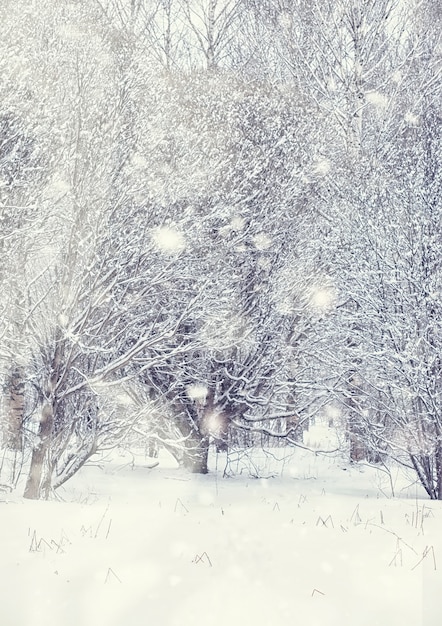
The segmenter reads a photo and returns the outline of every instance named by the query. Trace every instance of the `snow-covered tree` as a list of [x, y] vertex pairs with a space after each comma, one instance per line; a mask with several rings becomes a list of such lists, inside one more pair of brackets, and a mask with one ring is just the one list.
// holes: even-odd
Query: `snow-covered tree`
[[[182, 289], [200, 291], [204, 284], [204, 294], [190, 319], [183, 321], [182, 335], [201, 339], [197, 350], [171, 360], [168, 367], [153, 368], [146, 373], [145, 382], [170, 400], [170, 419], [177, 420], [189, 446], [191, 468], [207, 467], [207, 447], [211, 434], [220, 446], [225, 444], [229, 424], [236, 429], [273, 432], [268, 420], [275, 423], [293, 416], [296, 410], [290, 373], [292, 342], [298, 331], [299, 311], [293, 301], [296, 293], [287, 298], [280, 277], [287, 270], [286, 259], [299, 256], [312, 216], [306, 209], [306, 199], [315, 181], [316, 155], [310, 148], [312, 124], [303, 102], [296, 99], [296, 94], [264, 81], [250, 84], [228, 73], [209, 74], [193, 77], [170, 77], [155, 90], [162, 96], [163, 107], [156, 110], [146, 99], [145, 130], [136, 163], [148, 182], [142, 191], [154, 202], [163, 204], [166, 218], [158, 224], [157, 236], [173, 242], [175, 230], [183, 236], [182, 272], [191, 266], [193, 279], [187, 281]], [[201, 389], [201, 397], [193, 398], [193, 388]], [[191, 450], [202, 452], [198, 463]], [[279, 436], [282, 430], [272, 429]], [[278, 281], [279, 291], [273, 286]]]
[[[48, 95], [47, 125], [55, 124], [57, 141], [52, 140], [53, 159], [39, 176], [40, 187], [36, 187], [37, 214], [45, 217], [45, 221], [14, 224], [10, 221], [20, 215], [8, 189], [8, 203], [2, 214], [11, 233], [1, 241], [17, 241], [25, 232], [30, 242], [5, 275], [10, 300], [14, 305], [14, 269], [18, 274], [24, 300], [15, 306], [26, 322], [26, 352], [20, 351], [25, 380], [13, 381], [17, 387], [27, 381], [35, 391], [32, 395], [36, 408], [33, 419], [25, 424], [32, 451], [25, 495], [32, 498], [48, 493], [52, 485], [63, 483], [96, 449], [102, 435], [109, 432], [109, 422], [95, 387], [118, 376], [125, 378], [125, 370], [130, 365], [138, 371], [188, 347], [179, 342], [171, 347], [171, 340], [182, 317], [192, 304], [191, 300], [184, 300], [166, 316], [161, 311], [163, 284], [171, 288], [184, 277], [177, 275], [173, 261], [158, 255], [156, 243], [149, 230], [152, 218], [147, 207], [142, 211], [132, 211], [134, 187], [124, 188], [129, 160], [136, 153], [133, 135], [138, 81], [121, 83], [122, 67], [114, 59], [122, 50], [108, 42], [90, 14], [62, 9], [52, 12], [48, 2], [48, 14], [39, 15], [29, 57], [38, 53], [41, 35], [48, 44], [48, 61], [43, 69], [45, 74], [52, 72], [54, 79], [49, 93], [43, 75], [26, 76], [32, 97]], [[19, 169], [29, 166], [24, 149], [33, 138], [5, 121], [4, 138], [4, 174], [15, 188], [24, 187], [27, 194], [31, 194], [30, 178], [23, 182]], [[46, 140], [41, 123], [36, 129], [35, 143], [39, 147]], [[9, 386], [15, 412], [19, 410], [17, 395]], [[20, 43], [25, 34], [18, 28]]]
[[438, 386], [440, 341], [438, 303], [440, 264], [436, 251], [440, 235], [440, 120], [437, 113], [441, 84], [438, 39], [430, 27], [415, 19], [401, 39], [402, 65], [394, 77], [394, 102], [384, 114], [383, 133], [379, 134], [379, 124], [367, 114], [364, 121], [364, 145], [358, 158], [335, 174], [335, 208], [324, 260], [329, 265], [339, 296], [336, 309], [320, 329], [323, 335], [322, 367], [328, 367], [338, 374], [334, 385], [329, 382], [330, 398], [338, 393], [343, 399], [348, 419], [352, 459], [378, 460], [394, 458], [414, 469], [431, 498], [441, 498], [439, 402]]
[[28, 286], [42, 268], [27, 271], [46, 247], [50, 238], [51, 219], [55, 206], [43, 205], [41, 198], [51, 178], [62, 131], [59, 113], [59, 91], [47, 89], [48, 74], [54, 69], [40, 46], [41, 21], [32, 22], [32, 11], [19, 3], [5, 3], [1, 10], [1, 40], [2, 104], [0, 114], [1, 173], [0, 208], [1, 233], [0, 238], [2, 300], [0, 366], [3, 381], [5, 414], [2, 425], [5, 445], [14, 448], [22, 448], [22, 426], [26, 410], [25, 385], [26, 377], [25, 368], [30, 356], [28, 316], [34, 304], [29, 301]]

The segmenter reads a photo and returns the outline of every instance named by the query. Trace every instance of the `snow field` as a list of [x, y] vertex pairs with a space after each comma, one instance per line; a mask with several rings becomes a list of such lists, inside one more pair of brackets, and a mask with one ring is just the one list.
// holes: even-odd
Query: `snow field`
[[435, 626], [440, 623], [437, 606], [442, 585], [442, 505], [415, 495], [415, 486], [402, 490], [400, 498], [387, 498], [383, 476], [374, 470], [345, 466], [341, 461], [296, 451], [288, 462], [284, 476], [259, 480], [243, 476], [222, 479], [220, 473], [190, 477], [161, 457], [159, 469], [147, 470], [140, 455], [132, 466], [124, 456], [100, 467], [86, 467], [60, 494], [65, 501], [28, 502], [13, 494], [1, 500], [1, 604], [4, 626], [87, 626], [137, 626], [154, 622], [168, 626], [239, 624], [270, 626], [300, 623], [304, 626], [357, 624], [361, 626]]

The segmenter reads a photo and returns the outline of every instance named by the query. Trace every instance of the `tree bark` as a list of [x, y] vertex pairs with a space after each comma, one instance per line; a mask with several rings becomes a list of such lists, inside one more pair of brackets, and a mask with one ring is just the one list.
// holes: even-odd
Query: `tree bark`
[[204, 474], [208, 473], [209, 440], [209, 437], [196, 434], [188, 441], [183, 459], [183, 467], [192, 473]]
[[16, 364], [12, 370], [9, 381], [8, 396], [8, 406], [6, 427], [3, 436], [4, 445], [8, 448], [17, 451], [21, 451], [23, 447], [22, 436], [22, 429], [24, 414], [24, 397], [25, 393], [24, 374], [24, 369]]
[[47, 403], [43, 406], [38, 433], [38, 441], [32, 452], [31, 463], [24, 493], [24, 497], [30, 499], [37, 499], [41, 496], [44, 465], [47, 455], [49, 451], [52, 437], [52, 432], [54, 420], [54, 409], [52, 404]]

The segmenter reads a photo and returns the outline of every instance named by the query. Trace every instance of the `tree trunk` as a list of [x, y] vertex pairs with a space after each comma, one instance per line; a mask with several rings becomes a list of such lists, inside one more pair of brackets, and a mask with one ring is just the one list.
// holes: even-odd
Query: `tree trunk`
[[431, 470], [431, 465], [427, 456], [423, 455], [415, 455], [410, 453], [410, 458], [412, 462], [414, 468], [422, 485], [430, 498], [430, 499], [434, 500], [439, 499], [434, 483], [433, 478], [433, 474]]
[[350, 443], [350, 460], [353, 462], [358, 462], [364, 460], [366, 457], [366, 448], [360, 436], [355, 432], [350, 429], [349, 433]]
[[207, 474], [208, 472], [209, 437], [199, 435], [199, 433], [195, 433], [195, 435], [188, 441], [183, 459], [183, 466], [192, 473]]
[[8, 391], [8, 403], [5, 429], [3, 435], [4, 446], [12, 450], [21, 451], [23, 447], [22, 436], [22, 429], [24, 414], [24, 398], [25, 392], [24, 375], [24, 369], [17, 365], [13, 367], [9, 380]]
[[348, 395], [346, 404], [349, 409], [349, 414], [347, 418], [347, 433], [350, 443], [350, 461], [357, 462], [367, 458], [367, 448], [363, 422], [361, 416], [361, 407], [363, 395], [362, 382], [357, 373], [352, 371], [348, 381]]
[[41, 496], [43, 485], [45, 488], [46, 497], [48, 494], [48, 482], [47, 478], [43, 481], [44, 468], [45, 462], [48, 463], [48, 455], [50, 448], [52, 437], [52, 433], [54, 418], [54, 409], [52, 404], [46, 403], [43, 407], [38, 433], [38, 441], [32, 452], [31, 463], [24, 493], [24, 497], [30, 499], [37, 499]]

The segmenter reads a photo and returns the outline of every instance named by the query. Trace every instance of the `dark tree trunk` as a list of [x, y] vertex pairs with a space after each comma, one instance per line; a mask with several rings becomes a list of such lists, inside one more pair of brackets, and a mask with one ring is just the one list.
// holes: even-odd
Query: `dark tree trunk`
[[[49, 462], [48, 458], [51, 444], [54, 418], [54, 410], [52, 405], [48, 403], [43, 406], [38, 433], [38, 443], [34, 448], [32, 454], [30, 468], [23, 497], [30, 499], [37, 499], [41, 497], [43, 485], [43, 478], [45, 462]], [[45, 491], [48, 496], [48, 487], [47, 480], [45, 480]]]
[[355, 429], [354, 431], [350, 426], [349, 430], [350, 450], [350, 460], [354, 462], [358, 462], [366, 459], [367, 453], [366, 447], [359, 433]]
[[428, 457], [423, 455], [418, 455], [410, 454], [410, 458], [412, 462], [414, 468], [422, 485], [430, 498], [430, 499], [435, 500], [439, 499], [438, 496], [437, 491], [434, 484], [433, 475]]
[[195, 435], [188, 441], [183, 459], [183, 466], [192, 473], [207, 474], [208, 472], [209, 439], [207, 436], [202, 436], [195, 432]]
[[24, 380], [25, 374], [23, 368], [19, 366], [15, 366], [12, 371], [9, 379], [8, 392], [8, 402], [6, 424], [5, 430], [3, 436], [4, 446], [12, 450], [21, 451], [23, 447], [22, 434], [22, 428], [24, 416], [24, 407], [25, 385]]
[[350, 461], [357, 462], [367, 458], [367, 449], [364, 425], [361, 418], [361, 400], [363, 396], [362, 384], [357, 374], [353, 373], [349, 379], [348, 389], [349, 395], [347, 399], [347, 405], [350, 410], [347, 421], [347, 432], [350, 443]]

